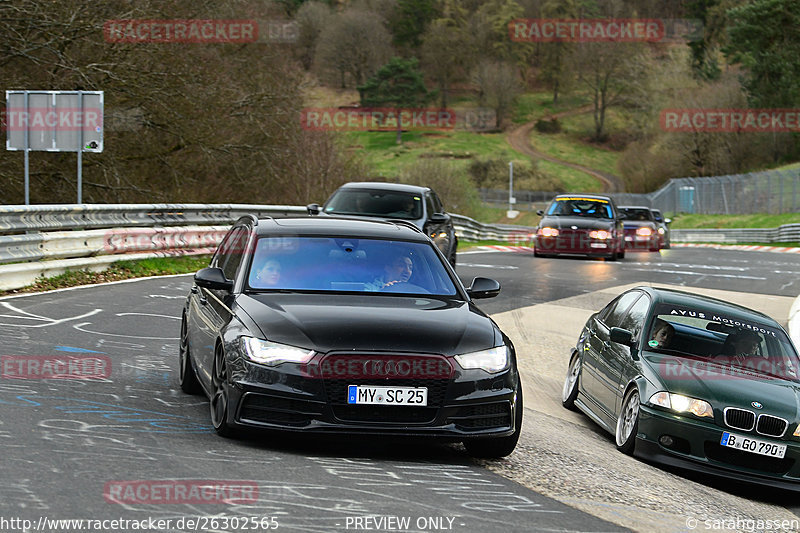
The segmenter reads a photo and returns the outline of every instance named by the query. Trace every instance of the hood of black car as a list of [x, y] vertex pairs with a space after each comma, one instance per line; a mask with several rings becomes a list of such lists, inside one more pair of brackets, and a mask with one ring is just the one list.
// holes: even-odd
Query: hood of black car
[[450, 355], [488, 349], [500, 343], [500, 336], [491, 320], [465, 301], [372, 294], [364, 295], [280, 293], [243, 294], [237, 298], [237, 303], [262, 330], [253, 334], [272, 341], [310, 349], [323, 353], [334, 351], [372, 351], [417, 352]]
[[539, 227], [550, 227], [558, 229], [567, 229], [575, 226], [579, 229], [604, 229], [606, 230], [614, 228], [614, 221], [610, 219], [603, 219], [588, 217], [558, 216], [545, 216], [539, 224]]

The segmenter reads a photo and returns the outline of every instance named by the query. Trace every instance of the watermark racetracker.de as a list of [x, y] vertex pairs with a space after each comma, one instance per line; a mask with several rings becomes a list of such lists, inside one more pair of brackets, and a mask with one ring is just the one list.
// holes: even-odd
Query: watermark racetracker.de
[[618, 42], [681, 43], [702, 38], [703, 26], [701, 19], [644, 19], [622, 18], [590, 19], [562, 19], [548, 18], [534, 19], [513, 19], [508, 25], [509, 36], [512, 41], [548, 43], [553, 42]]
[[454, 110], [443, 108], [390, 108], [335, 107], [331, 108], [306, 108], [301, 111], [301, 125], [303, 129], [317, 131], [395, 131], [399, 128], [406, 130], [433, 129], [453, 130], [456, 125], [456, 114]]
[[283, 43], [292, 43], [297, 41], [299, 34], [299, 24], [295, 21], [278, 19], [270, 20], [242, 19], [230, 20], [210, 19], [120, 19], [106, 21], [103, 26], [103, 33], [105, 41], [112, 44], [173, 43], [191, 44], [210, 43], [254, 43], [258, 42]]
[[723, 108], [719, 109], [707, 108], [676, 108], [662, 110], [660, 114], [660, 125], [662, 130], [668, 132], [771, 132], [800, 132], [800, 109], [741, 109]]
[[255, 503], [259, 498], [259, 485], [254, 481], [230, 480], [123, 480], [106, 482], [103, 491], [103, 498], [107, 503], [128, 504], [232, 504]]
[[84, 356], [58, 356], [4, 355], [0, 357], [0, 378], [5, 379], [49, 379], [76, 380], [105, 379], [110, 376], [112, 368], [110, 357], [100, 355]]

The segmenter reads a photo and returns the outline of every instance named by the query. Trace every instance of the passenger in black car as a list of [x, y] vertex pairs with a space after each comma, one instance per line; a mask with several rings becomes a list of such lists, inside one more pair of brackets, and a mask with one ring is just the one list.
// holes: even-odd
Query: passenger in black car
[[653, 347], [664, 348], [668, 348], [674, 335], [674, 327], [667, 322], [661, 319], [657, 319], [654, 324], [651, 336], [650, 341], [656, 343], [655, 345], [649, 344]]

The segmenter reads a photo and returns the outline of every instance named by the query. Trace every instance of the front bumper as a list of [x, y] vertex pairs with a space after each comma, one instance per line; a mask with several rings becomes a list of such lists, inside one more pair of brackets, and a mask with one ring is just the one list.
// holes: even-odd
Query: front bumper
[[549, 255], [562, 254], [569, 254], [606, 257], [616, 253], [616, 248], [613, 239], [594, 239], [589, 237], [588, 233], [578, 232], [555, 237], [546, 237], [538, 235], [534, 237], [534, 248], [536, 253]]
[[625, 249], [635, 251], [657, 251], [661, 248], [660, 243], [660, 238], [657, 233], [647, 236], [637, 235], [634, 230], [633, 232], [625, 231]]
[[[516, 372], [511, 370], [492, 375], [476, 370], [458, 371], [449, 379], [356, 379], [342, 378], [332, 379], [307, 375], [298, 365], [284, 364], [273, 369], [243, 361], [244, 371], [233, 375], [228, 387], [228, 408], [233, 425], [240, 428], [278, 430], [294, 432], [421, 436], [458, 440], [476, 437], [503, 437], [514, 433], [514, 401], [517, 379]], [[410, 386], [428, 388], [428, 407], [371, 405], [347, 405], [347, 385]]]
[[[641, 405], [635, 455], [644, 459], [725, 478], [800, 491], [800, 442], [754, 435], [756, 439], [788, 445], [784, 459], [772, 458], [721, 446], [720, 442], [723, 431], [729, 431], [736, 434], [748, 435], [748, 432], [722, 428], [712, 424]], [[658, 440], [665, 435], [672, 436], [674, 443], [669, 447], [662, 445]]]

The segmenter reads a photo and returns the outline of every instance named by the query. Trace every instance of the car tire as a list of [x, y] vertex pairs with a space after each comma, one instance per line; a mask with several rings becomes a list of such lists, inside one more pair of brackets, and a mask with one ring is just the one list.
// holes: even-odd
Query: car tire
[[637, 388], [633, 387], [626, 394], [617, 421], [615, 435], [616, 445], [618, 450], [628, 455], [632, 455], [635, 449], [636, 437], [638, 430], [638, 425], [640, 405], [640, 396]]
[[523, 414], [523, 396], [521, 382], [518, 386], [515, 405], [515, 430], [513, 434], [505, 437], [486, 439], [475, 439], [465, 440], [463, 443], [468, 453], [473, 457], [491, 459], [498, 459], [510, 455], [515, 448], [519, 439], [521, 433]]
[[181, 390], [188, 394], [197, 395], [202, 393], [202, 389], [198, 380], [192, 364], [188, 341], [188, 331], [185, 314], [181, 323], [181, 334], [179, 348], [179, 382]]
[[573, 411], [577, 410], [574, 403], [578, 395], [579, 389], [580, 374], [582, 365], [581, 359], [579, 354], [575, 352], [570, 362], [567, 375], [565, 381], [562, 392], [562, 406]]
[[212, 373], [212, 395], [210, 399], [210, 409], [211, 421], [214, 428], [218, 435], [225, 437], [231, 437], [235, 436], [235, 429], [230, 425], [229, 412], [229, 398], [227, 384], [227, 363], [225, 359], [223, 348], [219, 346], [215, 349], [214, 366]]
[[621, 260], [625, 258], [625, 250], [623, 246], [617, 253], [617, 259]]

